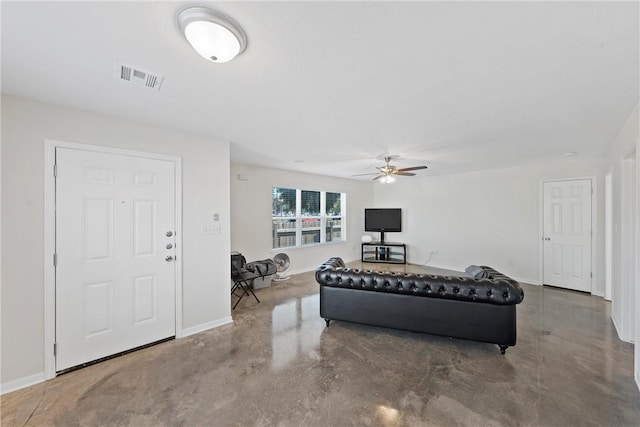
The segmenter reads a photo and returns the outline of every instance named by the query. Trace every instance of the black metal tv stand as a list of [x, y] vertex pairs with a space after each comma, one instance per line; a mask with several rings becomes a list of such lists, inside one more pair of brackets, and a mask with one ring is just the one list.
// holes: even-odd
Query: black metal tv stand
[[361, 243], [361, 261], [364, 262], [387, 263], [406, 264], [406, 244], [380, 241], [378, 242]]

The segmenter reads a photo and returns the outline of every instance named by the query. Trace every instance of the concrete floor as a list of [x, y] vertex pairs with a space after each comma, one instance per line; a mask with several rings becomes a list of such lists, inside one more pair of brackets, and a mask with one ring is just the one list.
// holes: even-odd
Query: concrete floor
[[[2, 426], [78, 425], [185, 426], [272, 425], [293, 426], [398, 425], [464, 425], [481, 426], [516, 425], [567, 426], [640, 425], [640, 396], [633, 381], [633, 346], [618, 340], [610, 319], [610, 305], [601, 298], [552, 288], [524, 285], [526, 299], [518, 308], [518, 343], [503, 356], [494, 345], [384, 329], [334, 321], [328, 329], [319, 315], [318, 287], [311, 272], [257, 291], [262, 303], [246, 297], [233, 312], [234, 324], [166, 343], [103, 362], [2, 397]], [[406, 270], [423, 271], [421, 267], [407, 265]]]

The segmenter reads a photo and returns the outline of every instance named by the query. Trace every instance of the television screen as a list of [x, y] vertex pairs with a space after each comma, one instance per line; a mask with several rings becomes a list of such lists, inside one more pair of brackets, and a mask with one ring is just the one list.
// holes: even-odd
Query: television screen
[[371, 208], [369, 209], [365, 209], [365, 231], [401, 232], [401, 208]]

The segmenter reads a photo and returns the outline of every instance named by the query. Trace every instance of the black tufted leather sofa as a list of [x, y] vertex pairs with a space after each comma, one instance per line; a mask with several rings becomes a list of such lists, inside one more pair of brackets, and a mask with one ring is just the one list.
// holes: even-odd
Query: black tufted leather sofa
[[392, 272], [347, 268], [341, 258], [335, 256], [316, 269], [316, 279], [320, 286], [320, 313], [328, 327], [331, 320], [340, 320], [385, 327], [473, 340], [497, 344], [504, 355], [508, 346], [514, 346], [516, 342], [516, 305], [524, 299], [524, 293], [518, 282], [489, 267], [482, 266], [488, 278], [478, 279], [464, 277]]

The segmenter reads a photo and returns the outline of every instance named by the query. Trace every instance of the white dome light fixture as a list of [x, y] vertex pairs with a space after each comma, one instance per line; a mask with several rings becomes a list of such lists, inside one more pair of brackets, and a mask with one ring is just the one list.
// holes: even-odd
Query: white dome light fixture
[[228, 62], [245, 50], [247, 43], [247, 39], [245, 33], [235, 21], [222, 13], [206, 7], [189, 7], [179, 12], [177, 16], [178, 25], [187, 40], [196, 51], [207, 60], [218, 63]]
[[396, 179], [393, 175], [389, 174], [387, 174], [380, 178], [379, 182], [383, 184], [391, 184], [395, 182], [396, 180]]

